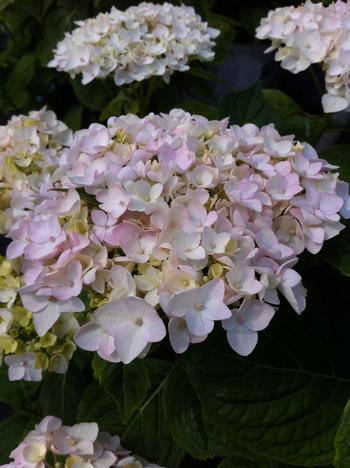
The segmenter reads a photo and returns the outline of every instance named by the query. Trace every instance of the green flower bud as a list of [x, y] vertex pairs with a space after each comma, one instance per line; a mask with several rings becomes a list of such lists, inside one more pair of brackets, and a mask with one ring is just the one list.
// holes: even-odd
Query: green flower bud
[[48, 348], [54, 346], [57, 340], [57, 336], [52, 333], [48, 332], [42, 338], [41, 337], [39, 342], [42, 348]]
[[47, 356], [45, 354], [41, 353], [37, 353], [35, 363], [35, 367], [39, 369], [43, 369], [44, 370], [48, 368], [49, 364], [49, 360]]
[[14, 339], [10, 336], [0, 336], [0, 350], [1, 350], [6, 354], [14, 353], [16, 351], [17, 347], [17, 343], [15, 339]]

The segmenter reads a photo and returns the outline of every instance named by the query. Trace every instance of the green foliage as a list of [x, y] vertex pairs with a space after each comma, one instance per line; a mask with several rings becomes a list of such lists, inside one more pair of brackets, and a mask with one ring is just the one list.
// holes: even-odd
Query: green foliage
[[[341, 281], [338, 276], [317, 264], [318, 278], [312, 277], [316, 264], [302, 272], [310, 292], [308, 308], [303, 319], [282, 306], [268, 330], [259, 335], [259, 346], [249, 358], [241, 358], [230, 350], [219, 333], [201, 346], [195, 346], [181, 358], [173, 369], [165, 391], [166, 410], [170, 429], [177, 442], [196, 458], [235, 454], [224, 463], [234, 462], [238, 466], [259, 466], [276, 467], [288, 465], [307, 466], [321, 466], [331, 464], [334, 454], [334, 441], [344, 408], [350, 393], [350, 377], [346, 365], [350, 350], [346, 336], [349, 319], [346, 309], [342, 312], [341, 306], [346, 297], [347, 278]], [[330, 323], [329, 316], [331, 309], [338, 316]], [[335, 295], [330, 299], [326, 286]], [[182, 381], [181, 391], [175, 384]]]
[[40, 390], [39, 399], [39, 403], [42, 414], [56, 416], [62, 419], [65, 424], [70, 424], [74, 423], [80, 400], [82, 396], [81, 389], [86, 386], [86, 381], [83, 374], [75, 364], [71, 362], [67, 373], [63, 374], [47, 373], [44, 379]]
[[227, 95], [220, 104], [219, 112], [221, 118], [229, 117], [231, 124], [242, 125], [248, 122], [261, 126], [271, 123], [271, 122], [278, 123], [276, 118], [272, 119], [272, 116], [277, 117], [276, 113], [266, 98], [264, 97], [260, 83], [257, 83], [252, 86], [242, 91], [235, 91]]
[[127, 447], [149, 459], [168, 466], [177, 467], [182, 458], [183, 451], [170, 434], [164, 411], [162, 396], [172, 366], [166, 362], [148, 358], [143, 361], [136, 361], [127, 366], [120, 364], [111, 364], [94, 357], [93, 364], [94, 376], [98, 379], [99, 385], [94, 384], [87, 388], [80, 404], [78, 417], [80, 421], [95, 420], [105, 429], [119, 434]]
[[304, 112], [296, 102], [290, 97], [281, 91], [276, 89], [262, 89], [262, 85], [258, 82], [250, 87], [241, 91], [235, 91], [225, 96], [220, 104], [219, 111], [219, 115], [223, 118], [229, 116], [231, 124], [243, 125], [248, 122], [261, 126], [273, 123], [277, 129], [282, 134], [293, 134], [299, 141], [306, 141], [311, 144], [315, 145], [329, 124], [327, 116], [323, 116], [315, 115]]
[[347, 468], [350, 464], [350, 403], [349, 401], [345, 407], [341, 422], [336, 435], [335, 442], [335, 451], [334, 466], [337, 468]]
[[339, 166], [339, 172], [342, 179], [350, 183], [350, 144], [339, 144], [332, 147], [320, 153], [320, 157], [326, 160], [330, 163]]
[[[56, 415], [68, 424], [85, 421], [96, 421], [102, 430], [121, 436], [124, 445], [148, 459], [168, 467], [205, 466], [223, 468], [276, 468], [326, 466], [333, 462], [336, 468], [350, 467], [350, 407], [348, 401], [350, 396], [349, 339], [350, 319], [347, 311], [350, 269], [350, 236], [347, 228], [340, 236], [328, 242], [323, 253], [316, 258], [305, 254], [300, 267], [305, 284], [309, 291], [307, 311], [300, 318], [283, 303], [267, 332], [259, 333], [259, 347], [247, 358], [238, 357], [228, 346], [223, 331], [214, 332], [205, 343], [193, 346], [182, 356], [175, 356], [163, 342], [152, 356], [126, 365], [109, 363], [90, 353], [77, 353], [66, 375], [46, 374], [42, 383], [8, 382], [6, 367], [0, 367], [0, 401], [10, 406], [16, 413], [0, 424], [0, 463], [6, 463], [11, 450], [44, 414]], [[189, 72], [173, 74], [169, 85], [156, 79], [117, 88], [112, 79], [96, 80], [83, 87], [79, 77], [73, 78], [46, 67], [56, 43], [74, 27], [74, 21], [91, 16], [116, 4], [114, 0], [1, 0], [0, 5], [0, 30], [8, 43], [0, 53], [0, 111], [4, 121], [13, 113], [25, 112], [48, 105], [75, 131], [94, 122], [105, 121], [111, 116], [129, 113], [166, 112], [175, 107], [213, 119], [229, 117], [231, 124], [243, 125], [249, 122], [260, 126], [273, 123], [282, 134], [294, 134], [297, 139], [316, 145], [323, 133], [337, 128], [330, 117], [308, 113], [289, 96], [278, 89], [263, 89], [260, 81], [242, 91], [232, 90], [230, 84], [217, 76], [215, 69], [193, 61]], [[243, 3], [235, 6], [233, 18], [224, 13], [233, 6], [212, 0], [185, 0], [185, 4], [192, 4], [211, 25], [222, 30], [216, 45], [216, 58], [209, 66], [220, 64], [233, 50], [232, 40], [237, 34], [245, 40], [252, 36], [260, 18], [275, 2], [264, 5], [254, 0], [250, 9]], [[341, 177], [350, 183], [350, 145], [344, 142], [320, 153], [328, 162], [339, 165]], [[215, 85], [226, 88], [227, 94], [220, 104], [215, 101]], [[119, 0], [117, 7], [122, 9], [137, 1]], [[78, 189], [81, 195], [92, 200], [90, 195]]]
[[330, 240], [325, 246], [323, 254], [325, 261], [329, 263], [342, 274], [346, 276], [350, 277], [350, 239], [349, 226], [347, 222], [346, 225], [347, 229], [339, 234], [336, 238]]
[[10, 382], [8, 379], [8, 372], [6, 366], [0, 366], [0, 402], [6, 403], [13, 408], [17, 410], [26, 409], [28, 410], [28, 408], [36, 398], [39, 387], [38, 383], [18, 381], [14, 382]]

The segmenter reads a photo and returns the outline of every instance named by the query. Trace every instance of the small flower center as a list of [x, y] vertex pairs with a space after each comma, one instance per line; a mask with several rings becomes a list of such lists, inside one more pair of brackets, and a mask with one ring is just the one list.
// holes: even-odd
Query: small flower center
[[245, 321], [244, 317], [238, 315], [236, 321], [237, 319], [237, 323], [241, 325], [245, 322]]
[[143, 325], [143, 321], [142, 317], [140, 317], [136, 319], [134, 323], [139, 326], [142, 326]]
[[194, 306], [195, 310], [200, 311], [204, 310], [203, 309], [203, 305], [200, 303], [196, 303]]

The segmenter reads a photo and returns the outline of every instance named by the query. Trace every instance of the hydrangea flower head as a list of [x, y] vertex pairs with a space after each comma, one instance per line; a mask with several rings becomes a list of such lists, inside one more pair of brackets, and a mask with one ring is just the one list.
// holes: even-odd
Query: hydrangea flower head
[[108, 433], [100, 431], [96, 422], [74, 424], [73, 426], [64, 426], [59, 418], [52, 416], [47, 416], [26, 435], [24, 439], [10, 454], [11, 462], [0, 466], [11, 468], [43, 468], [48, 465], [47, 460], [50, 455], [60, 457], [55, 466], [87, 468], [105, 468], [125, 466], [139, 468], [162, 468], [158, 465], [150, 463], [138, 456], [133, 454], [122, 447], [118, 436], [112, 436]]
[[193, 8], [185, 5], [175, 6], [169, 3], [157, 4], [143, 2], [138, 5], [129, 7], [126, 11], [121, 11], [113, 7], [109, 13], [100, 13], [94, 18], [76, 22], [78, 27], [70, 33], [66, 33], [65, 38], [57, 44], [54, 54], [54, 59], [47, 65], [62, 71], [68, 72], [72, 78], [81, 73], [83, 84], [87, 84], [96, 78], [104, 78], [111, 73], [117, 86], [143, 80], [153, 76], [162, 76], [166, 82], [174, 71], [185, 71], [189, 69], [188, 62], [194, 59], [202, 61], [208, 61], [214, 58], [214, 40], [219, 34], [219, 30], [209, 27], [195, 12]]
[[312, 64], [321, 62], [325, 75], [326, 94], [322, 95], [322, 104], [325, 112], [336, 112], [350, 109], [350, 92], [349, 88], [350, 80], [350, 58], [348, 45], [350, 37], [350, 3], [339, 0], [326, 6], [321, 3], [313, 3], [308, 0], [303, 4], [297, 7], [292, 6], [279, 8], [270, 11], [267, 17], [263, 18], [259, 26], [256, 30], [256, 38], [261, 39], [269, 39], [272, 43], [266, 52], [276, 50], [275, 59], [281, 62], [281, 67], [296, 74], [306, 69]]
[[[143, 118], [131, 115], [110, 118], [107, 125], [95, 124], [74, 134], [71, 145], [60, 153], [57, 168], [46, 182], [41, 184], [32, 206], [17, 219], [8, 234], [12, 241], [8, 248], [8, 256], [22, 268], [21, 287], [15, 300], [27, 313], [38, 339], [52, 347], [51, 341], [74, 338], [75, 344], [85, 350], [94, 352], [107, 361], [128, 363], [147, 354], [152, 344], [164, 339], [167, 325], [170, 342], [175, 352], [182, 353], [192, 344], [203, 342], [216, 326], [224, 325], [230, 347], [244, 356], [252, 352], [258, 341], [258, 333], [267, 327], [278, 308], [282, 294], [298, 315], [306, 308], [306, 291], [295, 268], [300, 254], [306, 249], [316, 254], [326, 241], [342, 231], [341, 216], [350, 217], [349, 184], [339, 180], [335, 167], [322, 160], [310, 146], [278, 133], [272, 124], [260, 129], [253, 124], [229, 126], [227, 119], [216, 122], [175, 109], [168, 114], [150, 115]], [[62, 371], [71, 354], [61, 352], [55, 357], [48, 352], [24, 361], [16, 353], [16, 341], [11, 341], [13, 298], [8, 300], [2, 331], [4, 345], [11, 375], [32, 378], [32, 368], [45, 369], [55, 365]]]

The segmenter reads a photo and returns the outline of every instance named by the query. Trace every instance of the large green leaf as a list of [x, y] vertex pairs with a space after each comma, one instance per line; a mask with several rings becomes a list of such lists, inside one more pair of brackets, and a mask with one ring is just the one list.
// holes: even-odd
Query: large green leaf
[[264, 89], [262, 92], [265, 98], [272, 107], [277, 117], [272, 120], [276, 125], [279, 131], [283, 134], [294, 134], [298, 140], [305, 141], [311, 144], [316, 144], [328, 123], [328, 117], [305, 113], [295, 101], [288, 95], [277, 89]]
[[132, 448], [135, 452], [139, 453], [160, 464], [166, 466], [177, 467], [183, 456], [183, 451], [173, 439], [170, 433], [165, 417], [163, 406], [162, 392], [167, 381], [171, 367], [167, 362], [157, 360], [148, 359], [144, 362], [147, 366], [151, 383], [151, 389], [146, 399], [125, 428], [122, 434], [122, 439], [125, 440], [125, 445]]
[[347, 228], [343, 231], [336, 237], [327, 242], [325, 246], [323, 254], [326, 262], [330, 263], [330, 264], [342, 274], [346, 276], [350, 277], [350, 234], [349, 223], [346, 223]]
[[[199, 448], [190, 450], [196, 456], [236, 453], [239, 445], [273, 462], [302, 466], [323, 466], [331, 463], [334, 455], [334, 440], [341, 418], [344, 407], [350, 395], [350, 372], [349, 368], [350, 348], [348, 337], [350, 318], [346, 308], [349, 280], [336, 274], [318, 260], [310, 259], [304, 262], [302, 270], [305, 283], [309, 288], [308, 307], [301, 318], [283, 304], [267, 330], [259, 334], [259, 343], [255, 351], [247, 358], [240, 357], [229, 348], [222, 331], [211, 335], [206, 343], [193, 347], [183, 356], [185, 390], [181, 394], [178, 387], [169, 384], [166, 394], [168, 419], [171, 432], [179, 443], [188, 451], [191, 444]], [[190, 408], [192, 401], [197, 402]]]
[[117, 88], [110, 81], [106, 80], [97, 79], [86, 85], [81, 84], [81, 75], [72, 80], [71, 82], [75, 93], [81, 104], [90, 109], [96, 111], [102, 111], [110, 101], [113, 97], [113, 94]]
[[56, 416], [61, 418], [65, 424], [70, 424], [74, 423], [75, 418], [80, 400], [82, 396], [82, 389], [84, 389], [86, 382], [84, 376], [77, 366], [74, 365], [74, 362], [71, 362], [67, 373], [63, 374], [47, 373], [43, 381], [39, 397], [39, 403], [43, 414]]
[[0, 11], [4, 10], [5, 8], [14, 3], [15, 0], [2, 0], [0, 4]]
[[224, 97], [220, 105], [219, 112], [221, 118], [229, 117], [231, 124], [243, 125], [247, 123], [253, 123], [258, 126], [262, 126], [273, 122], [278, 125], [279, 121], [279, 115], [262, 93], [261, 84], [258, 82], [246, 89], [241, 91], [235, 91]]
[[36, 60], [34, 55], [29, 54], [23, 56], [16, 64], [11, 71], [8, 78], [6, 85], [6, 91], [8, 96], [12, 101], [16, 107], [20, 107], [25, 106], [28, 102], [30, 98], [30, 94], [25, 90], [33, 77], [35, 69], [35, 60]]
[[105, 390], [114, 400], [117, 406], [122, 421], [125, 425], [130, 421], [133, 415], [142, 404], [146, 398], [151, 385], [146, 367], [144, 361], [140, 360], [136, 360], [128, 365], [118, 364], [111, 364], [103, 360], [96, 355], [93, 360], [93, 368], [96, 376]]
[[288, 118], [293, 115], [300, 114], [302, 111], [299, 105], [289, 96], [281, 91], [277, 89], [268, 88], [262, 91], [264, 96], [267, 100], [280, 115], [284, 118]]
[[185, 369], [185, 358], [181, 357], [177, 362], [172, 369], [163, 394], [163, 401], [167, 422], [172, 435], [179, 445], [187, 452], [197, 459], [204, 459], [224, 454], [215, 446], [212, 446], [210, 442], [203, 424], [202, 410], [197, 396], [192, 387]]
[[283, 468], [278, 462], [270, 460], [263, 456], [257, 454], [250, 451], [245, 448], [235, 450], [235, 453], [224, 459], [218, 466], [218, 468]]
[[183, 452], [171, 435], [165, 417], [162, 395], [171, 370], [171, 365], [166, 362], [148, 358], [143, 361], [138, 360], [126, 366], [119, 364], [108, 363], [98, 358], [94, 358], [93, 366], [95, 377], [99, 380], [100, 386], [95, 384], [87, 388], [80, 404], [78, 416], [78, 420], [96, 420], [100, 426], [112, 433], [117, 434], [121, 437], [123, 442], [128, 448], [150, 460], [166, 466], [177, 467], [183, 456]]
[[85, 390], [82, 398], [79, 404], [79, 408], [77, 416], [77, 422], [84, 422], [95, 421], [99, 426], [99, 430], [106, 431], [112, 434], [120, 434], [124, 427], [124, 425], [121, 421], [119, 410], [116, 405], [115, 400], [103, 389], [104, 388], [93, 381]]
[[348, 468], [350, 465], [350, 400], [345, 407], [344, 411], [338, 431], [336, 436], [335, 443], [336, 453], [335, 451], [334, 465], [338, 468]]
[[129, 96], [122, 90], [120, 90], [114, 99], [112, 99], [102, 111], [100, 115], [100, 121], [106, 120], [112, 116], [118, 116], [124, 114], [132, 113], [137, 114], [139, 110], [139, 105], [138, 101], [134, 99]]
[[9, 381], [7, 376], [8, 371], [7, 367], [4, 365], [0, 367], [0, 401], [5, 403], [9, 405], [13, 408], [18, 410], [22, 408], [27, 410], [33, 403], [37, 392], [39, 387], [39, 383], [32, 382], [18, 381]]

